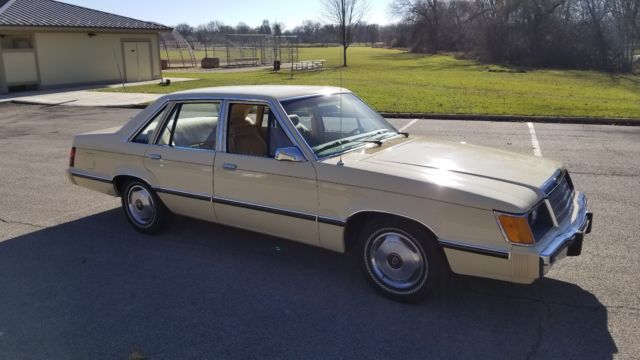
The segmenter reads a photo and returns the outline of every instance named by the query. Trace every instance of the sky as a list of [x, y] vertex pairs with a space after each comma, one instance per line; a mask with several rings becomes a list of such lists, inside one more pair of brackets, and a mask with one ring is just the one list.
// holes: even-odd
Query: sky
[[[260, 25], [264, 19], [268, 19], [272, 23], [276, 21], [284, 24], [286, 29], [291, 29], [301, 24], [303, 20], [312, 20], [326, 23], [322, 16], [323, 8], [321, 0], [180, 0], [165, 1], [148, 0], [59, 0], [64, 2], [122, 15], [142, 20], [157, 22], [169, 26], [174, 26], [185, 21], [193, 26], [215, 20], [219, 20], [229, 25], [234, 25], [242, 21], [252, 27]], [[369, 10], [365, 20], [370, 23], [387, 24], [398, 20], [391, 17], [389, 7], [392, 0], [370, 0]]]

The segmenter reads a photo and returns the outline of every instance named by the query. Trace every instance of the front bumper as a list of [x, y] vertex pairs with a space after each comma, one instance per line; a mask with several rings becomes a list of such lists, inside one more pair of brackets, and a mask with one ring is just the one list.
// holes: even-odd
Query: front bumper
[[590, 233], [592, 227], [593, 215], [588, 209], [587, 200], [584, 194], [580, 193], [575, 197], [574, 209], [578, 209], [574, 219], [568, 227], [562, 232], [556, 235], [550, 243], [540, 252], [539, 259], [539, 276], [543, 277], [555, 263], [566, 256], [577, 256], [581, 254], [584, 235]]

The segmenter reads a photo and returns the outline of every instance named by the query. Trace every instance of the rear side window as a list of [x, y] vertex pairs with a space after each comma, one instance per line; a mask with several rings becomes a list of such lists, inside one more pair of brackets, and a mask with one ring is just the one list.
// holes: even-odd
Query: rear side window
[[189, 103], [179, 104], [175, 106], [158, 140], [158, 145], [165, 145], [176, 147], [209, 150], [215, 149], [218, 118], [220, 109], [220, 103], [215, 103]]
[[148, 144], [154, 132], [158, 126], [158, 124], [163, 117], [167, 109], [166, 105], [162, 110], [155, 115], [152, 121], [147, 124], [134, 138], [134, 139], [131, 141], [135, 143]]

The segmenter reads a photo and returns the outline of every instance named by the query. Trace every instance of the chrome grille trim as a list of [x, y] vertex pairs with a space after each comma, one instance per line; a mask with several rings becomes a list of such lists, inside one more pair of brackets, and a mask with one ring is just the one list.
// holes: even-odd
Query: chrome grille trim
[[554, 214], [555, 218], [555, 223], [561, 223], [571, 214], [573, 207], [573, 200], [574, 191], [567, 171], [564, 171], [557, 173], [543, 185], [543, 190], [546, 194]]

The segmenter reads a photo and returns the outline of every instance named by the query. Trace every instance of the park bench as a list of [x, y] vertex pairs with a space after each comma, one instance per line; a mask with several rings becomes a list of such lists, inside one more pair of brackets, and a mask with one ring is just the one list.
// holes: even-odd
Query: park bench
[[258, 64], [260, 59], [256, 57], [243, 57], [241, 58], [237, 58], [233, 59], [233, 61], [232, 65], [239, 66], [245, 66], [249, 65], [250, 66], [254, 66]]
[[305, 60], [303, 61], [299, 61], [292, 64], [293, 70], [295, 71], [316, 70], [321, 70], [324, 68], [325, 60]]

